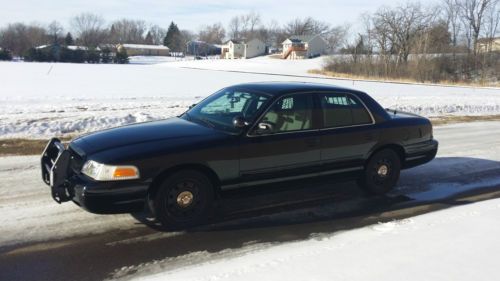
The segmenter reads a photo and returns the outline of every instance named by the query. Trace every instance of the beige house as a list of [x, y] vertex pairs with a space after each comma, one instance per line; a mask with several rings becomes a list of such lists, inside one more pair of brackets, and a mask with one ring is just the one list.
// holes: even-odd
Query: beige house
[[221, 58], [226, 59], [231, 59], [244, 58], [242, 59], [257, 57], [265, 54], [266, 50], [266, 45], [259, 39], [255, 38], [247, 42], [240, 40], [230, 40], [225, 44], [221, 46]]
[[118, 45], [117, 46], [117, 51], [126, 50], [127, 54], [130, 56], [167, 56], [171, 53], [168, 47], [161, 45], [154, 45], [132, 44], [120, 44]]
[[318, 35], [296, 35], [288, 37], [283, 43], [282, 59], [303, 59], [321, 55], [326, 53], [328, 45], [326, 41], [322, 37]]
[[483, 38], [478, 40], [477, 45], [477, 50], [480, 52], [487, 52], [494, 51], [499, 52], [500, 50], [500, 37], [495, 37], [497, 38]]

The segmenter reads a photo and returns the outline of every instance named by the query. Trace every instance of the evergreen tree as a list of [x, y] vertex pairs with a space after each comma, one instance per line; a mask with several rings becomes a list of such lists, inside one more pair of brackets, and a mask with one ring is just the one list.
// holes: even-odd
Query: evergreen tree
[[125, 49], [123, 48], [122, 48], [118, 50], [114, 59], [115, 64], [116, 63], [123, 64], [127, 64], [129, 62], [129, 58], [127, 53]]
[[100, 52], [94, 48], [92, 48], [87, 51], [87, 58], [86, 58], [88, 63], [99, 63], [101, 58], [100, 56]]
[[164, 39], [164, 45], [168, 47], [171, 51], [175, 52], [179, 52], [183, 50], [182, 41], [182, 36], [180, 31], [176, 24], [172, 21], [169, 27], [165, 38]]
[[145, 38], [145, 42], [146, 44], [150, 44], [150, 45], [154, 44], [153, 39], [151, 32], [148, 32]]
[[5, 60], [5, 61], [9, 61], [12, 60], [12, 56], [9, 51], [5, 50], [4, 50], [0, 48], [0, 61]]
[[106, 47], [107, 48], [103, 48], [101, 58], [102, 63], [110, 63], [112, 60], [111, 55], [111, 51], [110, 49]]
[[65, 45], [70, 46], [68, 45], [73, 45], [74, 43], [73, 37], [72, 36], [70, 32], [68, 32], [65, 38]]

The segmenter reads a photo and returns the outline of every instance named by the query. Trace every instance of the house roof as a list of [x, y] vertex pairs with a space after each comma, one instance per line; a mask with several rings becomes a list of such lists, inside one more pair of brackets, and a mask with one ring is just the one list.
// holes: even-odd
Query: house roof
[[[59, 47], [66, 48], [72, 50], [85, 50], [85, 51], [89, 49], [88, 47], [82, 46], [73, 45], [63, 46], [65, 45], [48, 44], [49, 45], [45, 45], [37, 46], [36, 49], [43, 49], [50, 48], [56, 46], [54, 47]], [[99, 48], [95, 48], [98, 50], [99, 50]]]
[[320, 35], [293, 35], [291, 36], [290, 36], [284, 41], [288, 40], [292, 41], [294, 43], [305, 43], [310, 41]]
[[[73, 45], [70, 45], [66, 46], [68, 49], [73, 50], [88, 50], [88, 47], [82, 46]], [[98, 47], [97, 49], [99, 49]]]
[[244, 40], [242, 39], [231, 39], [225, 42], [225, 44], [228, 44], [230, 42], [232, 42], [234, 44], [244, 44]]
[[137, 44], [123, 44], [121, 45], [125, 48], [134, 49], [146, 49], [163, 50], [168, 50], [170, 49], [166, 46], [160, 45], [155, 45]]
[[223, 44], [226, 45], [230, 42], [232, 42], [234, 44], [245, 44], [253, 41], [257, 41], [256, 40], [261, 42], [263, 41], [258, 38], [254, 38], [250, 40], [240, 39], [233, 39], [229, 40]]

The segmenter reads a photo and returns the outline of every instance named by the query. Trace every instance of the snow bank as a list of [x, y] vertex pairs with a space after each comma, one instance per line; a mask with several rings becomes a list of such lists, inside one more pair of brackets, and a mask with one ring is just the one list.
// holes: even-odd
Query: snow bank
[[458, 115], [485, 115], [500, 114], [500, 89], [488, 89], [415, 85], [329, 79], [316, 75], [306, 74], [308, 69], [319, 68], [323, 62], [321, 58], [291, 61], [263, 57], [245, 60], [183, 60], [158, 63], [158, 58], [136, 57], [133, 61], [144, 64], [148, 59], [158, 64], [150, 65], [107, 65], [0, 62], [0, 77], [6, 77], [0, 86], [0, 138], [46, 138], [56, 135], [60, 136], [85, 132], [137, 122], [161, 119], [177, 115], [186, 110], [189, 105], [226, 86], [239, 83], [259, 81], [297, 81], [325, 83], [354, 88], [368, 92], [385, 107], [395, 108], [427, 116]]

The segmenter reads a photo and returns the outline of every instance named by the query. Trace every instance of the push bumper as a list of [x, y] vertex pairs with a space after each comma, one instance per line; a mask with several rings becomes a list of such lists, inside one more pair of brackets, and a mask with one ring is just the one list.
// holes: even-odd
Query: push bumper
[[409, 168], [424, 164], [434, 159], [437, 153], [439, 144], [436, 140], [432, 139], [432, 140], [427, 141], [406, 146], [405, 149], [405, 160], [403, 168]]
[[102, 214], [109, 213], [125, 213], [142, 210], [145, 206], [149, 184], [148, 182], [138, 181], [133, 181], [105, 182], [95, 181], [80, 173], [73, 170], [74, 166], [75, 156], [69, 149], [66, 149], [59, 139], [55, 139], [50, 140], [43, 152], [41, 159], [41, 164], [42, 178], [45, 183], [50, 186], [52, 198], [58, 203], [72, 201], [89, 212]]

